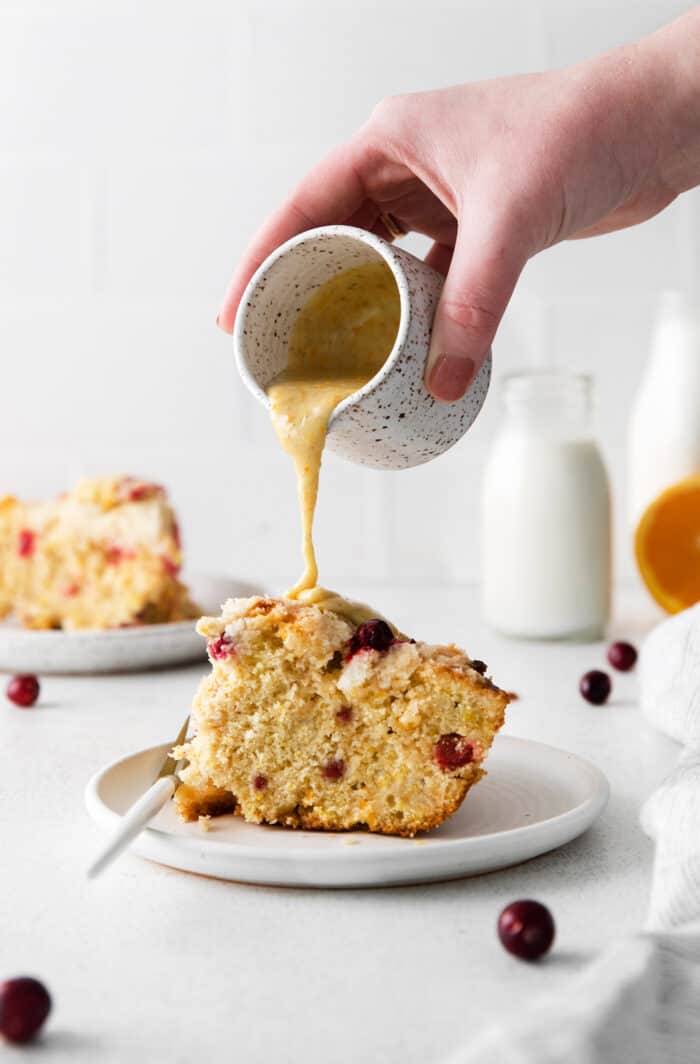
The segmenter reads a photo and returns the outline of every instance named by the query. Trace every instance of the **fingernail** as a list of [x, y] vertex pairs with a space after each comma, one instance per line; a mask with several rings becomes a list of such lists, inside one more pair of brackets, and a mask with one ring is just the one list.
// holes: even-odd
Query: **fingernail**
[[471, 358], [466, 358], [450, 355], [440, 355], [431, 370], [427, 382], [430, 391], [436, 399], [448, 402], [455, 401], [463, 396], [474, 376], [475, 364]]

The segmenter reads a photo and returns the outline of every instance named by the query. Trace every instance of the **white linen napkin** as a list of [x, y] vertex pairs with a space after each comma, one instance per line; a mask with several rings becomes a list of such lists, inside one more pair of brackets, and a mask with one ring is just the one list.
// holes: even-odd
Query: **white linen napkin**
[[644, 930], [611, 946], [554, 994], [546, 995], [529, 1007], [526, 1014], [489, 1028], [449, 1057], [449, 1064], [700, 1064], [700, 604], [660, 624], [647, 639], [641, 652], [639, 667], [641, 709], [653, 726], [684, 744], [678, 766], [645, 803], [641, 812], [641, 826], [656, 843], [650, 903]]

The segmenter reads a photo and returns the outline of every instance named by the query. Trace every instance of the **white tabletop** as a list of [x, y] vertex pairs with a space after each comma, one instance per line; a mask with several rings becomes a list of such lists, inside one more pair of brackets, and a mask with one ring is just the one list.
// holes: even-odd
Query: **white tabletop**
[[[635, 675], [615, 674], [613, 696], [605, 707], [591, 707], [578, 696], [578, 677], [590, 668], [605, 667], [602, 645], [513, 643], [484, 629], [473, 590], [425, 591], [352, 589], [376, 604], [404, 630], [431, 641], [455, 641], [488, 663], [497, 683], [521, 695], [511, 707], [506, 731], [577, 751], [603, 768], [613, 789], [610, 804], [596, 826], [565, 848], [504, 872], [444, 884], [376, 890], [326, 891], [252, 887], [195, 877], [124, 855], [100, 880], [88, 883], [83, 872], [102, 839], [83, 808], [83, 785], [100, 766], [120, 755], [169, 739], [178, 730], [204, 666], [129, 676], [45, 678], [38, 707], [24, 712], [0, 700], [0, 978], [27, 973], [43, 979], [55, 999], [41, 1061], [144, 1062], [236, 1061], [247, 1064], [358, 1064], [433, 1064], [488, 1020], [525, 1006], [532, 997], [566, 979], [613, 938], [636, 929], [644, 919], [652, 848], [637, 823], [639, 804], [673, 764], [679, 748], [650, 729], [637, 711]], [[493, 929], [501, 907], [519, 897], [535, 897], [550, 906], [557, 924], [557, 941], [549, 959], [533, 967], [504, 953]], [[645, 611], [627, 602], [614, 633], [639, 641]]]

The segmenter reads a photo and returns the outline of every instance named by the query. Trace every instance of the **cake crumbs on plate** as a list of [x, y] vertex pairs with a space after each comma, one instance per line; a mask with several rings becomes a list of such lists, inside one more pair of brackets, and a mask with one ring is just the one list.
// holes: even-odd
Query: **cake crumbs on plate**
[[212, 830], [211, 819], [212, 821], [212, 816], [208, 814], [200, 814], [198, 817], [198, 824], [200, 828], [203, 832], [209, 832]]

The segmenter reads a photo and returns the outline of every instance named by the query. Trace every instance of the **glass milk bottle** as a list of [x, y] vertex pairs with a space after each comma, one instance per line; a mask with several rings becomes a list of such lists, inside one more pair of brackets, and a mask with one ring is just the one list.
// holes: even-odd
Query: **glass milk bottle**
[[504, 424], [494, 444], [484, 472], [482, 503], [482, 590], [484, 614], [492, 626], [504, 634], [524, 638], [588, 640], [602, 637], [609, 614], [611, 583], [611, 526], [609, 486], [606, 471], [589, 423], [592, 399], [592, 380], [588, 376], [555, 370], [534, 370], [512, 374], [503, 380]]
[[628, 430], [628, 515], [631, 528], [635, 528], [647, 506], [667, 488], [679, 481], [700, 472], [700, 312], [679, 291], [669, 290], [662, 295], [652, 339], [650, 356], [632, 408]]

